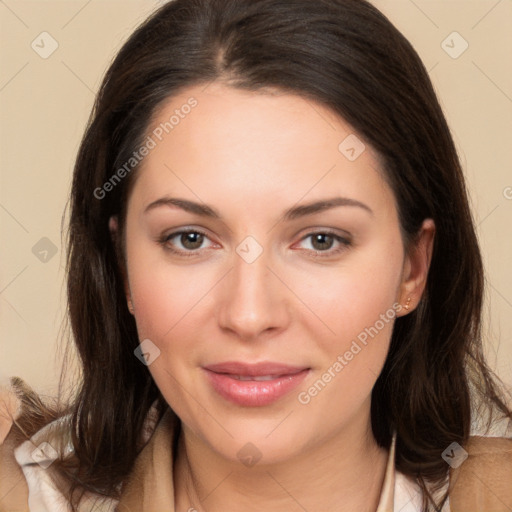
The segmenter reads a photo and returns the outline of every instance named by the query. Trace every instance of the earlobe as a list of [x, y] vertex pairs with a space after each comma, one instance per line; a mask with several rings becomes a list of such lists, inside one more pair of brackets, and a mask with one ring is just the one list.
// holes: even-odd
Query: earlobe
[[411, 244], [408, 253], [405, 258], [402, 277], [400, 301], [406, 313], [415, 309], [420, 301], [427, 283], [428, 274], [432, 257], [435, 233], [435, 225], [433, 219], [425, 219], [416, 238]]
[[117, 215], [114, 215], [109, 218], [109, 229], [113, 242], [115, 242], [115, 238], [117, 234], [118, 230], [118, 220]]
[[133, 316], [135, 312], [134, 310], [133, 303], [130, 295], [128, 290], [127, 295], [127, 306], [129, 311]]

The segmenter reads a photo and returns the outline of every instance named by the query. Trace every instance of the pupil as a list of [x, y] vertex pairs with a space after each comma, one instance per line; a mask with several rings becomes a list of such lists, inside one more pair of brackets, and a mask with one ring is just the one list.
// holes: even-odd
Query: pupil
[[192, 233], [184, 233], [182, 236], [182, 242], [184, 246], [189, 248], [192, 249], [200, 247], [202, 242], [202, 235], [199, 233], [194, 233], [190, 232]]
[[[314, 237], [314, 243], [319, 241], [321, 246], [320, 249], [329, 249], [331, 244], [325, 242], [325, 238], [331, 238], [331, 236], [327, 234], [319, 234]], [[332, 243], [332, 238], [331, 241]]]

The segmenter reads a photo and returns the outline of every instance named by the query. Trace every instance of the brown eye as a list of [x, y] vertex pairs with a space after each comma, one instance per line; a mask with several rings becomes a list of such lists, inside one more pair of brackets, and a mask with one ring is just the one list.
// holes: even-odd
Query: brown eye
[[333, 256], [344, 251], [352, 245], [351, 239], [340, 236], [336, 233], [328, 231], [319, 231], [317, 232], [309, 233], [300, 241], [303, 242], [310, 239], [310, 247], [306, 247], [314, 256], [323, 257]]
[[192, 250], [200, 248], [203, 242], [204, 237], [201, 233], [195, 232], [186, 232], [181, 234], [179, 239], [182, 244], [186, 249], [190, 249]]
[[312, 236], [312, 244], [314, 248], [321, 251], [330, 249], [332, 246], [335, 238], [331, 235], [323, 233], [318, 233], [313, 235]]
[[201, 253], [202, 251], [205, 240], [209, 240], [207, 235], [197, 230], [182, 230], [171, 233], [171, 234], [162, 236], [158, 241], [165, 249], [177, 254], [185, 256], [194, 256]]

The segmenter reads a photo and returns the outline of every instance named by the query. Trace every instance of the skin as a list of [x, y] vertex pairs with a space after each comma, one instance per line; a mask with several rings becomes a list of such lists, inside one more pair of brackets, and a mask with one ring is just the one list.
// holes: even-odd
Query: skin
[[[371, 390], [383, 366], [389, 346], [394, 318], [307, 404], [300, 404], [297, 394], [310, 388], [362, 332], [396, 303], [404, 304], [411, 297], [409, 312], [415, 308], [424, 290], [435, 229], [432, 219], [425, 220], [416, 245], [404, 251], [393, 192], [384, 181], [378, 158], [369, 145], [355, 161], [349, 161], [337, 147], [354, 130], [326, 107], [294, 95], [270, 91], [259, 93], [238, 90], [218, 82], [209, 85], [192, 87], [167, 102], [156, 115], [148, 132], [167, 119], [193, 95], [199, 104], [145, 157], [129, 198], [126, 222], [126, 293], [133, 309], [141, 341], [148, 338], [162, 351], [149, 367], [152, 377], [183, 425], [175, 469], [176, 510], [235, 511], [287, 510], [376, 511], [384, 476], [387, 452], [377, 446], [370, 429]], [[201, 366], [231, 360], [250, 362], [271, 361], [312, 368], [300, 387], [267, 407], [244, 407], [226, 401], [212, 389]], [[355, 206], [341, 206], [289, 221], [279, 221], [285, 209], [338, 195], [362, 202], [373, 211]], [[165, 195], [208, 204], [220, 213], [222, 220], [203, 217], [172, 206], [160, 206], [143, 213], [147, 206]], [[253, 263], [247, 263], [235, 250], [250, 234], [264, 251]], [[255, 466], [245, 467], [236, 454], [248, 442], [256, 446], [262, 457]], [[163, 244], [158, 239], [184, 228], [196, 228], [208, 234], [200, 243], [177, 235]], [[316, 243], [311, 233], [321, 233], [328, 229], [352, 242], [348, 247], [331, 237]], [[190, 258], [171, 252], [170, 248], [196, 253]], [[118, 223], [113, 217], [110, 227], [115, 237]], [[408, 313], [402, 307], [397, 317]]]

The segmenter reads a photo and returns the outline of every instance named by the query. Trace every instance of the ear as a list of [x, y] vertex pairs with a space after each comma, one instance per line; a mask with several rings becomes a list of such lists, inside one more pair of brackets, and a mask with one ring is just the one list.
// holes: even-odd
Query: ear
[[[400, 289], [399, 302], [402, 306], [401, 313], [397, 316], [402, 316], [414, 310], [417, 306], [425, 289], [432, 256], [435, 233], [435, 225], [433, 219], [425, 219], [416, 237], [411, 243], [405, 256], [402, 274], [402, 279]], [[408, 304], [408, 308], [404, 307]]]
[[120, 253], [118, 235], [119, 237], [119, 230], [118, 219], [117, 215], [114, 215], [109, 218], [109, 229], [113, 245], [114, 245], [116, 255], [121, 272], [123, 278], [126, 298], [127, 302], [127, 306], [129, 310], [132, 315], [134, 314], [134, 310], [131, 295], [128, 279], [123, 261], [120, 261], [122, 254]]
[[117, 215], [112, 215], [109, 219], [109, 229], [113, 244], [117, 243], [116, 242], [118, 230], [118, 219]]

